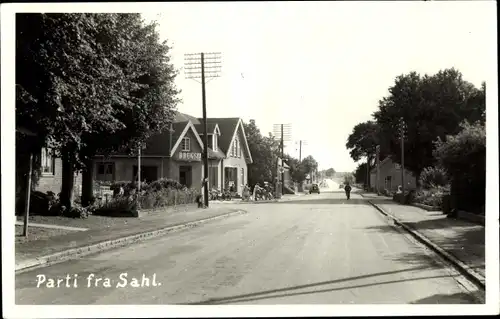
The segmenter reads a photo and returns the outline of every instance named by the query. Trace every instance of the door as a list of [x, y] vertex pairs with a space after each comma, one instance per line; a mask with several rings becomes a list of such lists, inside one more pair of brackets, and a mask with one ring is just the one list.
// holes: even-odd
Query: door
[[218, 188], [218, 167], [216, 166], [214, 167], [209, 167], [209, 189], [216, 188]]
[[190, 166], [180, 166], [179, 169], [179, 183], [189, 188], [192, 184], [192, 167]]

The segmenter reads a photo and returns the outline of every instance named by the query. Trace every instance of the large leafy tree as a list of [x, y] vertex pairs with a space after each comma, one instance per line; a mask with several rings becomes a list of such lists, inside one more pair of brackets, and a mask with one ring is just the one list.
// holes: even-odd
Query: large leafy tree
[[301, 183], [305, 180], [306, 176], [305, 168], [298, 159], [293, 157], [288, 154], [285, 154], [284, 158], [286, 163], [290, 168], [289, 167], [290, 172], [290, 176], [293, 181], [297, 183]]
[[310, 174], [318, 169], [318, 163], [314, 158], [312, 155], [310, 155], [302, 159], [301, 166], [302, 166], [305, 173], [306, 174]]
[[386, 141], [389, 153], [396, 162], [401, 163], [401, 147], [399, 131], [400, 118], [404, 119], [406, 127], [404, 134], [405, 167], [414, 173], [418, 179], [423, 169], [435, 165], [435, 160], [433, 156], [434, 142], [438, 137], [442, 138], [450, 134], [457, 134], [460, 129], [459, 124], [464, 120], [477, 121], [485, 121], [485, 84], [479, 89], [463, 79], [461, 73], [454, 69], [445, 69], [434, 75], [428, 75], [422, 76], [414, 72], [396, 77], [395, 83], [389, 90], [389, 95], [379, 102], [379, 110], [373, 114], [380, 129], [381, 140]]
[[375, 148], [379, 143], [379, 129], [377, 124], [373, 121], [368, 121], [361, 123], [357, 124], [353, 129], [347, 140], [346, 147], [350, 152], [350, 156], [354, 161], [358, 161], [364, 157], [372, 158], [375, 152]]
[[[365, 157], [371, 168], [375, 165], [376, 155], [376, 147], [380, 146], [379, 160], [383, 160], [389, 153], [389, 140], [382, 138], [380, 126], [374, 121], [368, 121], [357, 124], [353, 129], [347, 140], [346, 147], [350, 152], [350, 156], [356, 162]], [[365, 174], [365, 182], [369, 184], [369, 175], [367, 179]]]
[[366, 163], [362, 163], [360, 164], [359, 164], [354, 172], [354, 176], [356, 183], [365, 183], [367, 179], [367, 165]]
[[145, 25], [139, 14], [89, 14], [85, 13], [37, 14], [19, 14], [16, 18], [17, 45], [16, 50], [16, 124], [37, 132], [39, 146], [46, 145], [52, 148], [55, 155], [63, 158], [63, 176], [61, 199], [66, 206], [70, 206], [75, 171], [84, 170], [84, 194], [88, 195], [91, 183], [91, 159], [96, 153], [109, 154], [118, 150], [132, 150], [151, 135], [164, 128], [172, 120], [177, 91], [173, 83], [176, 74], [168, 58], [169, 48], [166, 43], [160, 43], [154, 24]]
[[325, 171], [325, 175], [328, 177], [334, 177], [335, 173], [336, 172], [334, 168], [330, 168]]
[[257, 183], [262, 183], [266, 181], [273, 181], [273, 179], [276, 175], [277, 163], [277, 158], [279, 146], [279, 141], [270, 135], [268, 136], [263, 136], [260, 130], [253, 119], [248, 123], [244, 123], [244, 127], [250, 151], [254, 162], [248, 166], [248, 181], [249, 185], [254, 185]]

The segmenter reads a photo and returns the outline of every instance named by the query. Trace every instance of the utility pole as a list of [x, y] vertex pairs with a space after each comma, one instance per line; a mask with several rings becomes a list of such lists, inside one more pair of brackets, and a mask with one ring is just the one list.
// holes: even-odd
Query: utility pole
[[404, 120], [401, 116], [399, 126], [400, 132], [401, 154], [401, 174], [402, 188], [403, 196], [405, 193], [405, 180], [404, 155], [404, 139], [406, 127], [405, 121]]
[[299, 140], [299, 163], [301, 162], [302, 158], [302, 148], [303, 144], [305, 146], [307, 145], [307, 141], [305, 140]]
[[380, 181], [379, 182], [380, 177], [379, 173], [380, 155], [380, 145], [377, 145], [376, 148], [376, 186], [377, 194], [380, 195], [380, 191], [379, 187]]
[[291, 140], [291, 125], [289, 124], [275, 124], [273, 128], [274, 134], [276, 136], [280, 136], [281, 154], [281, 166], [280, 170], [281, 176], [281, 194], [285, 193], [284, 192], [284, 142], [287, 141], [287, 142]]
[[29, 214], [30, 204], [31, 184], [32, 178], [31, 180], [32, 175], [33, 159], [33, 153], [30, 149], [29, 162], [29, 169], [28, 173], [26, 177], [27, 178], [26, 187], [25, 209], [24, 216], [23, 232], [23, 236], [26, 237], [28, 236], [28, 224]]
[[370, 186], [369, 184], [370, 178], [369, 179], [370, 172], [369, 155], [370, 154], [367, 154], [366, 171], [366, 176], [365, 180], [366, 179], [365, 183], [366, 185], [366, 189], [368, 190]]
[[141, 186], [141, 147], [139, 143], [138, 152], [138, 191], [140, 194]]
[[203, 143], [204, 143], [203, 152], [204, 171], [203, 188], [204, 206], [208, 208], [209, 204], [208, 185], [209, 174], [208, 157], [208, 143], [207, 124], [205, 78], [215, 78], [220, 76], [221, 61], [220, 63], [221, 54], [219, 52], [209, 53], [205, 53], [188, 54], [185, 55], [185, 70], [186, 78], [193, 79], [201, 78], [202, 92], [202, 101], [203, 123], [204, 136]]

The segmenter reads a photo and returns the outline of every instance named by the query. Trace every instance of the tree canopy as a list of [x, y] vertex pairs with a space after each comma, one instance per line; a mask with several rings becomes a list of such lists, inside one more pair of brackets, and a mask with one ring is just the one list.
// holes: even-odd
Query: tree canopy
[[248, 123], [244, 123], [244, 127], [249, 148], [254, 162], [248, 166], [248, 181], [249, 185], [254, 185], [257, 183], [262, 183], [266, 181], [271, 182], [276, 175], [278, 150], [279, 146], [279, 141], [270, 136], [263, 136], [260, 130], [253, 119]]
[[62, 199], [69, 207], [74, 170], [91, 169], [90, 160], [96, 153], [107, 155], [120, 150], [137, 150], [138, 145], [171, 123], [178, 100], [174, 80], [176, 72], [169, 60], [169, 47], [166, 42], [160, 42], [155, 23], [145, 24], [140, 14], [64, 13], [53, 14], [33, 13], [24, 13], [16, 15], [16, 124], [37, 133], [36, 147], [49, 146], [55, 155], [63, 159]]
[[131, 148], [163, 128], [171, 121], [177, 101], [177, 91], [173, 82], [176, 73], [168, 58], [169, 46], [165, 43], [161, 43], [154, 24], [145, 25], [139, 14], [108, 14], [74, 13], [55, 14], [23, 13], [16, 16], [17, 47], [16, 52], [16, 123], [39, 133], [41, 144], [48, 144], [58, 156], [64, 155], [76, 169], [81, 169], [85, 160], [98, 152], [106, 154], [119, 149]]
[[418, 178], [423, 169], [434, 165], [435, 161], [433, 156], [434, 142], [437, 138], [443, 138], [447, 135], [453, 135], [459, 132], [461, 122], [466, 119], [472, 121], [485, 121], [485, 84], [479, 89], [472, 84], [464, 80], [460, 72], [452, 68], [440, 71], [436, 74], [422, 76], [414, 72], [398, 76], [393, 86], [389, 88], [389, 95], [379, 101], [379, 109], [373, 115], [380, 130], [380, 139], [387, 143], [389, 153], [395, 162], [401, 163], [401, 145], [398, 131], [400, 118], [404, 119], [406, 127], [404, 139], [405, 157], [405, 167], [414, 173]]
[[347, 140], [346, 147], [350, 152], [351, 158], [355, 161], [359, 161], [363, 157], [367, 157], [371, 159], [375, 153], [375, 147], [379, 144], [380, 140], [379, 135], [379, 128], [376, 122], [372, 121], [369, 121], [357, 124], [353, 129]]

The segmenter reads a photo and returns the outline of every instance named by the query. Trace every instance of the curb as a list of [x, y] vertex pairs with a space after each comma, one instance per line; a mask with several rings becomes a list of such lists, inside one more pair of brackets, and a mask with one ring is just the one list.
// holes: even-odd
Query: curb
[[376, 208], [379, 212], [393, 220], [395, 224], [400, 226], [403, 228], [420, 242], [422, 243], [435, 252], [440, 256], [450, 263], [463, 275], [477, 286], [483, 290], [485, 290], [485, 278], [473, 270], [468, 266], [464, 263], [432, 242], [427, 238], [423, 235], [417, 231], [409, 227], [392, 215], [386, 212], [381, 208], [377, 205], [373, 203], [369, 199], [369, 203]]
[[158, 237], [170, 232], [195, 227], [201, 224], [216, 220], [247, 213], [247, 211], [241, 210], [237, 210], [237, 211], [214, 216], [193, 221], [170, 226], [152, 231], [148, 231], [110, 240], [103, 241], [98, 243], [71, 249], [23, 261], [15, 265], [15, 270], [16, 274], [22, 272], [42, 267], [51, 265], [72, 259], [124, 246], [140, 241]]
[[442, 212], [441, 208], [436, 206], [432, 206], [419, 203], [412, 203], [411, 206], [417, 207], [425, 210], [429, 212]]

